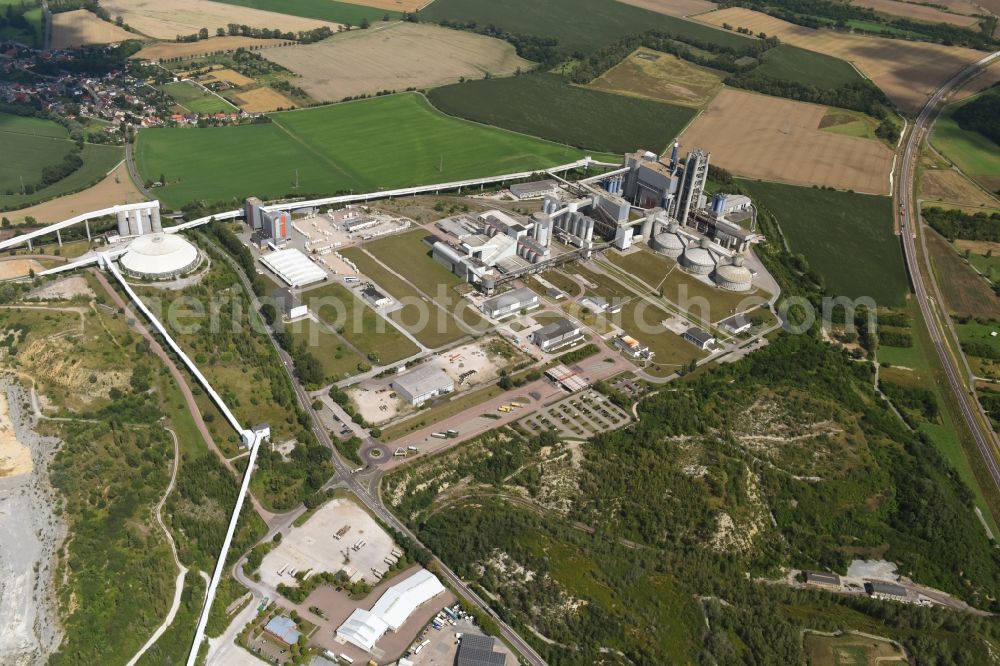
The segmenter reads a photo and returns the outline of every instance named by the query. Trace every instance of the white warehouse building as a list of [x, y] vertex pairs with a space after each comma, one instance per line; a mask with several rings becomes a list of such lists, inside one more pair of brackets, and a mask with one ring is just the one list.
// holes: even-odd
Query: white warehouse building
[[291, 248], [272, 252], [261, 257], [261, 262], [287, 284], [292, 287], [300, 287], [322, 281], [327, 279], [327, 273], [313, 262], [307, 256], [297, 249]]
[[521, 311], [535, 308], [539, 306], [539, 296], [529, 288], [519, 288], [486, 300], [481, 305], [482, 312], [493, 319], [504, 317]]
[[454, 382], [448, 374], [439, 368], [428, 364], [419, 367], [394, 379], [391, 385], [400, 397], [410, 404], [416, 406], [436, 397], [454, 391]]
[[336, 631], [337, 637], [369, 652], [373, 650], [376, 643], [388, 630], [395, 631], [401, 627], [417, 608], [447, 590], [436, 577], [424, 568], [399, 583], [388, 588], [370, 610], [356, 609]]

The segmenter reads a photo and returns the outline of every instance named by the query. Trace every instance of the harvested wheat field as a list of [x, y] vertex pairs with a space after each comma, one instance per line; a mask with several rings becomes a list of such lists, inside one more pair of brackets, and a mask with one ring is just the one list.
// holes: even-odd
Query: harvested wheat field
[[953, 92], [948, 98], [948, 102], [957, 102], [965, 99], [994, 86], [1000, 82], [1000, 61], [994, 61], [991, 65], [986, 68], [981, 70], [978, 74], [970, 79], [958, 89]]
[[242, 91], [228, 99], [248, 113], [262, 113], [274, 111], [281, 109], [292, 109], [296, 107], [295, 103], [280, 93], [269, 87], [262, 87], [246, 91]]
[[703, 107], [721, 87], [721, 77], [711, 70], [692, 64], [673, 55], [641, 48], [589, 84], [593, 88], [604, 91], [637, 96], [684, 106]]
[[889, 148], [878, 141], [820, 131], [819, 126], [828, 111], [826, 107], [724, 88], [679, 139], [681, 145], [701, 147], [711, 152], [711, 162], [741, 176], [801, 185], [815, 185], [866, 193], [886, 194], [890, 191], [889, 176], [893, 154]]
[[961, 204], [980, 207], [995, 208], [1000, 207], [1000, 202], [967, 178], [957, 170], [951, 168], [935, 169], [927, 168], [922, 172], [921, 189], [921, 198], [926, 201]]
[[101, 20], [94, 14], [86, 10], [81, 9], [66, 12], [56, 13], [52, 15], [52, 47], [57, 49], [62, 48], [73, 48], [85, 45], [115, 43], [130, 39], [137, 39], [141, 37], [123, 29], [112, 23]]
[[267, 39], [259, 39], [237, 36], [215, 37], [195, 42], [178, 43], [168, 42], [157, 43], [142, 49], [131, 57], [134, 59], [158, 61], [163, 59], [195, 57], [218, 52], [231, 52], [240, 48], [253, 49], [260, 47], [275, 47], [288, 44], [287, 40]]
[[49, 224], [61, 221], [89, 211], [97, 210], [118, 204], [139, 202], [147, 199], [136, 189], [129, 176], [124, 161], [106, 177], [94, 186], [80, 192], [64, 196], [23, 209], [2, 213], [15, 224], [22, 223], [27, 216], [33, 217], [41, 224]]
[[255, 82], [253, 79], [231, 69], [225, 68], [220, 69], [216, 69], [212, 71], [199, 81], [203, 83], [220, 82], [225, 82], [238, 87], [249, 85]]
[[852, 4], [884, 14], [906, 18], [918, 21], [934, 23], [944, 23], [960, 27], [969, 27], [978, 24], [978, 19], [972, 16], [949, 13], [930, 6], [895, 0], [852, 0]]
[[627, 4], [670, 16], [683, 17], [709, 12], [717, 8], [716, 3], [705, 0], [618, 0]]
[[717, 26], [727, 23], [737, 28], [746, 27], [757, 33], [763, 32], [780, 38], [782, 42], [840, 58], [852, 63], [886, 93], [903, 112], [912, 113], [919, 111], [930, 95], [948, 79], [967, 65], [982, 57], [983, 53], [975, 50], [927, 43], [848, 34], [827, 30], [816, 30], [793, 24], [756, 11], [740, 8], [729, 8], [698, 16], [697, 20]]
[[456, 82], [462, 77], [480, 79], [486, 72], [496, 75], [511, 74], [519, 68], [528, 69], [531, 63], [517, 56], [513, 46], [503, 41], [467, 32], [452, 30], [428, 24], [401, 22], [378, 29], [353, 31], [313, 44], [272, 49], [260, 54], [301, 76], [294, 83], [318, 100], [336, 101], [362, 94], [372, 94], [380, 91], [430, 88]]
[[178, 35], [193, 35], [204, 27], [213, 35], [218, 27], [225, 28], [231, 23], [254, 27], [296, 32], [327, 26], [336, 31], [339, 24], [249, 8], [206, 0], [171, 0], [167, 2], [160, 0], [101, 0], [101, 6], [109, 11], [112, 16], [123, 16], [126, 24], [145, 34], [160, 39], [173, 39]]

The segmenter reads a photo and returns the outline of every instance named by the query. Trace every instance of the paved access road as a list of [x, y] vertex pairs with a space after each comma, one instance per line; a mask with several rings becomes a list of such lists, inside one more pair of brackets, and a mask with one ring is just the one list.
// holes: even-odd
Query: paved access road
[[[975, 439], [994, 484], [1000, 489], [1000, 467], [995, 456], [993, 431], [975, 396], [969, 392], [960, 377], [959, 361], [952, 356], [933, 308], [933, 299], [929, 294], [920, 268], [915, 239], [919, 230], [919, 217], [915, 176], [921, 142], [932, 126], [942, 100], [950, 93], [1000, 56], [1000, 52], [994, 52], [967, 67], [943, 85], [931, 98], [920, 112], [908, 137], [902, 157], [900, 176], [894, 183], [894, 198], [898, 202], [897, 211], [904, 249], [906, 263], [920, 308], [931, 338], [963, 416]], [[937, 289], [931, 277], [931, 287]], [[927, 258], [924, 250], [925, 264]]]

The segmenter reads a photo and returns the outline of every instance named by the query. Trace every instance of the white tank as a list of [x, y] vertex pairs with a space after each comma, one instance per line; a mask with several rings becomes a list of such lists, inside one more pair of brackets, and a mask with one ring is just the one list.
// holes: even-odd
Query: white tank
[[654, 236], [651, 243], [652, 249], [659, 253], [675, 259], [681, 255], [684, 251], [684, 243], [676, 233], [663, 232]]
[[715, 261], [710, 251], [706, 248], [700, 245], [696, 245], [687, 248], [680, 257], [680, 265], [691, 274], [708, 275], [715, 269]]

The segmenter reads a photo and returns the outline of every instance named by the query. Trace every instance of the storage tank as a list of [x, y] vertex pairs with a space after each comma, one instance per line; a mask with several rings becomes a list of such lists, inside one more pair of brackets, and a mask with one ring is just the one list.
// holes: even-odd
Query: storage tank
[[715, 261], [711, 253], [708, 248], [709, 242], [703, 239], [699, 244], [688, 247], [683, 253], [680, 258], [680, 263], [682, 267], [690, 273], [700, 275], [709, 275], [715, 268]]
[[716, 268], [714, 280], [719, 287], [726, 290], [740, 292], [750, 290], [752, 285], [752, 275], [749, 269], [744, 265], [744, 261], [742, 256], [735, 256], [730, 263], [721, 264]]
[[675, 232], [665, 231], [654, 236], [651, 242], [651, 246], [654, 251], [674, 259], [678, 258], [684, 251], [685, 245], [683, 241]]

